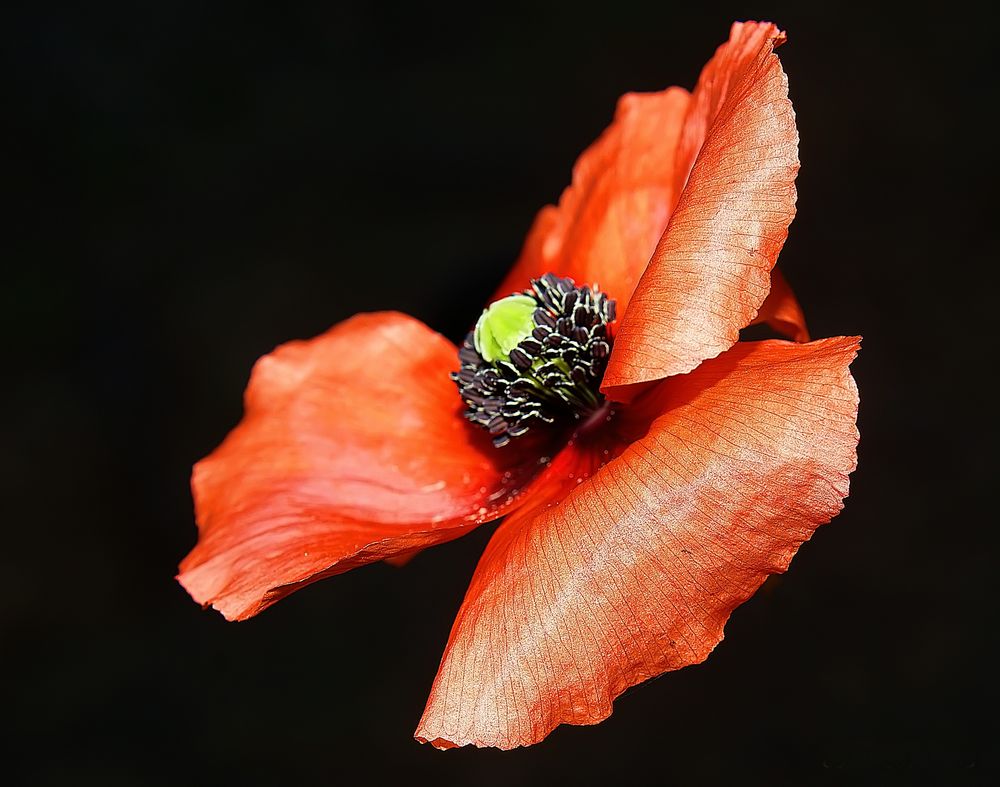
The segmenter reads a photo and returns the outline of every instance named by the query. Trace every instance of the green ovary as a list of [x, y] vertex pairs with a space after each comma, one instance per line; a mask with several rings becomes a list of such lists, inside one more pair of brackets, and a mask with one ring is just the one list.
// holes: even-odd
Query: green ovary
[[521, 341], [529, 336], [534, 328], [533, 313], [539, 306], [534, 298], [524, 295], [513, 295], [494, 302], [485, 310], [477, 322], [474, 333], [475, 350], [488, 362], [495, 362], [508, 359], [510, 353]]

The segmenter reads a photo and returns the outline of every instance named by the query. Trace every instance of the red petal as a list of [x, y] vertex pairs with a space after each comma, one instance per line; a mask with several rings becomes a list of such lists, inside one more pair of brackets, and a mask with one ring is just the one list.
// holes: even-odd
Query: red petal
[[774, 268], [771, 273], [771, 284], [769, 293], [752, 325], [766, 323], [776, 331], [798, 342], [809, 342], [809, 334], [802, 310], [789, 284], [778, 268]]
[[468, 426], [460, 415], [461, 402], [448, 373], [458, 366], [455, 346], [416, 320], [396, 313], [358, 315], [313, 340], [288, 343], [257, 362], [245, 395], [245, 418], [210, 456], [196, 465], [192, 482], [199, 532], [198, 544], [182, 563], [178, 579], [199, 603], [213, 605], [229, 619], [246, 619], [307, 583], [364, 564], [450, 540], [510, 509], [536, 458], [520, 464], [521, 452], [493, 449], [485, 432]]
[[563, 192], [558, 207], [544, 207], [532, 228], [518, 262], [497, 291], [496, 298], [527, 288], [530, 280], [548, 272], [571, 276], [580, 284], [597, 284], [617, 300], [621, 314], [667, 223], [680, 191], [675, 186], [675, 150], [690, 96], [682, 88], [671, 88], [658, 93], [625, 95], [619, 100], [614, 120], [597, 141], [581, 155], [573, 169], [572, 185]]
[[506, 748], [537, 743], [560, 723], [593, 724], [611, 715], [613, 699], [631, 686], [667, 671], [702, 661], [723, 637], [723, 626], [733, 609], [751, 596], [769, 574], [784, 571], [800, 545], [841, 509], [855, 463], [857, 390], [847, 368], [857, 350], [858, 338], [838, 338], [800, 345], [779, 341], [740, 344], [688, 375], [665, 381], [640, 400], [627, 417], [647, 420], [649, 431], [557, 505], [527, 520], [516, 515], [499, 527], [481, 560], [453, 628], [416, 738], [440, 747], [471, 744]]
[[785, 37], [771, 24], [734, 24], [730, 39], [704, 69], [693, 97], [679, 151], [683, 152], [703, 138], [693, 169], [668, 226], [621, 320], [603, 387], [615, 399], [626, 400], [637, 392], [634, 385], [689, 371], [705, 359], [714, 357], [737, 341], [739, 331], [754, 318], [768, 293], [770, 272], [782, 246], [795, 211], [795, 177], [798, 169], [797, 136], [793, 111], [787, 96], [787, 79], [773, 50]]

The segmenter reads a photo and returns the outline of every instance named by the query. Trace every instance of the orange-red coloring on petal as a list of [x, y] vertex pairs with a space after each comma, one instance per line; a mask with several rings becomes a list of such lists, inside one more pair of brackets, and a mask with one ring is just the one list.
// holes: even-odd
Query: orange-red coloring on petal
[[[802, 307], [775, 265], [795, 213], [798, 137], [785, 75], [775, 51], [786, 36], [770, 23], [736, 23], [690, 93], [681, 88], [622, 97], [611, 125], [579, 159], [558, 204], [541, 209], [496, 299], [524, 291], [548, 273], [601, 289], [617, 302], [617, 324], [609, 323], [593, 393], [607, 397], [582, 418], [531, 431], [496, 449], [487, 432], [463, 419], [463, 401], [449, 375], [459, 369], [458, 348], [426, 326], [398, 312], [358, 315], [314, 339], [286, 344], [258, 361], [246, 391], [244, 419], [214, 452], [195, 466], [192, 483], [200, 539], [177, 577], [194, 599], [233, 620], [248, 619], [286, 595], [318, 579], [381, 559], [402, 565], [420, 551], [503, 516], [477, 568], [452, 630], [415, 737], [443, 749], [467, 744], [508, 748], [537, 743], [559, 724], [595, 724], [610, 715], [614, 699], [629, 687], [670, 670], [703, 661], [722, 638], [725, 621], [772, 573], [784, 571], [801, 544], [841, 509], [856, 462], [858, 394], [849, 369], [861, 339], [841, 337], [810, 342]], [[738, 342], [740, 330], [760, 322], [795, 341]]]

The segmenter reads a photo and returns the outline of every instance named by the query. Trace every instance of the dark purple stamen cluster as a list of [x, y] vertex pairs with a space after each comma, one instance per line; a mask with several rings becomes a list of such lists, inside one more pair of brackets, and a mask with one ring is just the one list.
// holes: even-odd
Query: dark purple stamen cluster
[[507, 361], [487, 362], [475, 349], [473, 332], [469, 333], [459, 351], [461, 371], [451, 374], [467, 406], [466, 419], [489, 430], [495, 446], [501, 447], [540, 424], [552, 424], [561, 418], [579, 418], [597, 410], [605, 400], [599, 389], [613, 340], [608, 326], [616, 320], [615, 301], [596, 289], [576, 286], [574, 280], [549, 273], [531, 282], [531, 289], [523, 293], [535, 299], [538, 307], [533, 314], [534, 331], [511, 351]]

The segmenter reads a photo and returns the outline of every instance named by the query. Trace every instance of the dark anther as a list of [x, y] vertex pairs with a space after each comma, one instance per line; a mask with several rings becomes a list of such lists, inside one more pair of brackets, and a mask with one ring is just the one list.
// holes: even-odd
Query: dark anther
[[508, 389], [508, 396], [518, 396], [529, 397], [537, 393], [537, 386], [526, 379], [523, 379], [513, 382]]
[[534, 315], [534, 322], [540, 327], [544, 326], [550, 329], [554, 329], [556, 324], [556, 318], [547, 310], [540, 308], [535, 310]]
[[482, 360], [473, 347], [468, 345], [464, 345], [459, 351], [459, 356], [460, 362], [464, 365], [475, 366]]
[[487, 427], [490, 433], [494, 435], [507, 431], [508, 424], [502, 416], [497, 415], [488, 422]]
[[520, 374], [517, 368], [510, 363], [502, 362], [497, 366], [505, 379], [512, 381], [520, 378]]
[[501, 407], [504, 401], [501, 397], [488, 397], [484, 403], [484, 407], [490, 412], [495, 412]]
[[531, 357], [538, 357], [542, 350], [542, 346], [540, 342], [533, 338], [526, 338], [521, 343], [518, 349], [526, 353]]
[[519, 347], [513, 349], [510, 354], [510, 359], [514, 366], [521, 371], [525, 371], [531, 367], [532, 361], [531, 356]]

